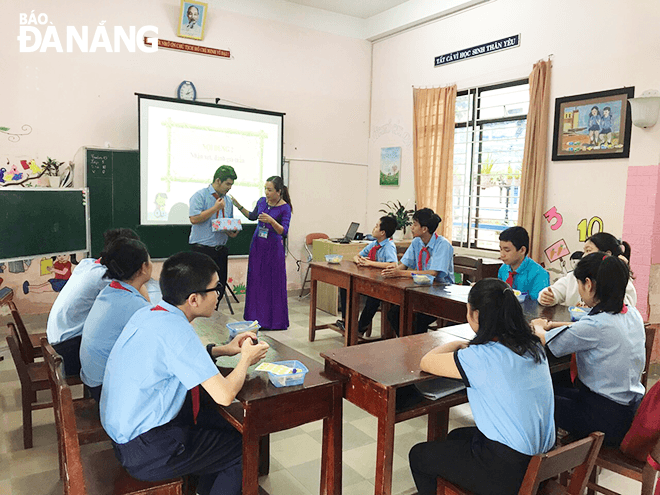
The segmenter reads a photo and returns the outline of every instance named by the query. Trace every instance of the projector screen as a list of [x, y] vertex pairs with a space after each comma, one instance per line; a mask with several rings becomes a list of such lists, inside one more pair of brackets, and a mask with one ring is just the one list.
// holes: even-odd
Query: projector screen
[[[270, 176], [282, 174], [283, 122], [284, 114], [272, 112], [232, 107], [138, 94], [140, 162], [140, 225], [190, 225], [188, 213], [189, 198], [197, 191], [209, 185], [217, 168], [222, 165], [231, 165], [239, 176], [229, 194], [236, 197], [239, 203], [251, 210], [263, 193], [264, 182]], [[235, 211], [234, 216], [240, 218], [243, 223], [254, 223]]]

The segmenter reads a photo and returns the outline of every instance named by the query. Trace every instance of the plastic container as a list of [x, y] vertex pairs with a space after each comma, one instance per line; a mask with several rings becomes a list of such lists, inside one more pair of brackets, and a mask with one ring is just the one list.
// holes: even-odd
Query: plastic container
[[334, 264], [338, 264], [342, 261], [343, 257], [343, 255], [337, 254], [326, 254], [325, 256], [325, 260], [329, 263]]
[[574, 306], [572, 306], [568, 308], [571, 316], [571, 321], [577, 321], [588, 314], [590, 310], [587, 308], [578, 307]]
[[254, 321], [243, 321], [239, 322], [227, 323], [226, 326], [229, 331], [229, 338], [232, 339], [237, 335], [244, 332], [249, 331], [253, 331], [258, 337], [258, 331], [260, 326], [256, 320]]
[[412, 276], [414, 283], [421, 285], [430, 285], [433, 283], [434, 277], [430, 275], [420, 274], [412, 274]]
[[308, 371], [304, 364], [296, 360], [292, 360], [288, 361], [282, 361], [273, 363], [271, 364], [283, 365], [295, 369], [296, 372], [282, 375], [273, 374], [272, 372], [268, 372], [270, 382], [276, 387], [296, 386], [297, 385], [303, 384], [305, 376]]
[[516, 297], [521, 304], [524, 302], [527, 297], [528, 293], [527, 292], [523, 292], [514, 289], [513, 291]]

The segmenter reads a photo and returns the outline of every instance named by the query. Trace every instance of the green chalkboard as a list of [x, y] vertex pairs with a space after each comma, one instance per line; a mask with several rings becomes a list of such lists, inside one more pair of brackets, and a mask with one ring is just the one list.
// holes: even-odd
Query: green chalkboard
[[0, 189], [0, 260], [5, 260], [78, 251], [89, 251], [86, 193], [83, 189], [54, 189], [26, 188], [24, 189]]
[[[98, 256], [103, 246], [103, 232], [111, 228], [127, 227], [136, 231], [147, 246], [152, 258], [165, 258], [177, 252], [189, 250], [188, 238], [190, 233], [190, 226], [150, 226], [140, 225], [140, 168], [138, 150], [112, 150], [87, 148], [86, 153], [86, 169], [90, 211], [92, 256]], [[250, 244], [256, 226], [248, 223], [235, 239], [229, 239], [228, 245], [231, 255], [248, 255]]]

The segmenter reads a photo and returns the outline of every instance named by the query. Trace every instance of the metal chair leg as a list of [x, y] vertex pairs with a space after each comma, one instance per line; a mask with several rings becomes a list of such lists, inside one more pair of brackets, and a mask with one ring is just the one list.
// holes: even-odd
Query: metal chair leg
[[[231, 304], [228, 293], [227, 292], [227, 286], [225, 286], [225, 288], [224, 297], [226, 301], [231, 314], [232, 315], [234, 315], [234, 312], [232, 307]], [[229, 289], [230, 291], [231, 293], [231, 289]], [[235, 294], [234, 297], [235, 299]]]
[[308, 264], [308, 267], [305, 274], [305, 277], [304, 277], [301, 289], [299, 296], [299, 298], [302, 298], [305, 287], [305, 283], [306, 284], [308, 280], [307, 280], [311, 266], [311, 265]]

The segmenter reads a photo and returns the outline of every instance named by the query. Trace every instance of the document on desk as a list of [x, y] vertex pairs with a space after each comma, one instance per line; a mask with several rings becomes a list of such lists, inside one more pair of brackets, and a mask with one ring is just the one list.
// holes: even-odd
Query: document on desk
[[438, 377], [438, 378], [415, 384], [416, 387], [423, 396], [431, 400], [436, 400], [462, 390], [466, 388], [461, 380], [442, 377]]

